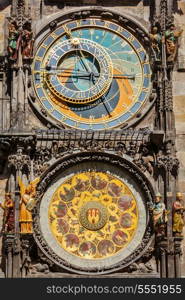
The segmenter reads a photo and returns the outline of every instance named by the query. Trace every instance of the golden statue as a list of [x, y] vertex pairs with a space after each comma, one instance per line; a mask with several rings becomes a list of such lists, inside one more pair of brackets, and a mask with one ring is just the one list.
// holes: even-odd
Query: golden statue
[[13, 201], [11, 197], [11, 193], [6, 193], [5, 196], [4, 204], [0, 203], [0, 207], [4, 210], [3, 221], [3, 225], [2, 232], [5, 233], [13, 233], [14, 231], [14, 221], [15, 223], [14, 216], [14, 205]]
[[26, 234], [31, 233], [33, 233], [32, 222], [33, 222], [32, 218], [32, 214], [30, 210], [34, 207], [35, 202], [36, 186], [40, 180], [40, 178], [37, 178], [31, 182], [26, 186], [23, 183], [20, 177], [18, 177], [18, 181], [20, 188], [21, 199], [20, 202], [20, 213], [19, 217], [20, 227], [20, 233]]
[[182, 193], [178, 192], [176, 195], [176, 200], [173, 204], [173, 232], [174, 236], [182, 236], [183, 228], [185, 223], [184, 220], [184, 215], [185, 207], [183, 205], [183, 200]]

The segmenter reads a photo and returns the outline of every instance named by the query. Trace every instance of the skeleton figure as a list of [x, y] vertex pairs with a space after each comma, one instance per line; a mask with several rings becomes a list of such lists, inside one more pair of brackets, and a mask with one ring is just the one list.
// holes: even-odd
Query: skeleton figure
[[33, 37], [33, 33], [31, 29], [31, 24], [28, 22], [27, 21], [23, 27], [22, 38], [21, 43], [22, 51], [22, 55], [23, 59], [28, 59], [32, 58], [33, 54], [33, 41], [34, 43]]
[[152, 31], [150, 35], [151, 42], [151, 46], [153, 54], [155, 61], [159, 61], [161, 58], [161, 43], [162, 39], [161, 35], [158, 31], [158, 27], [154, 26], [152, 29]]

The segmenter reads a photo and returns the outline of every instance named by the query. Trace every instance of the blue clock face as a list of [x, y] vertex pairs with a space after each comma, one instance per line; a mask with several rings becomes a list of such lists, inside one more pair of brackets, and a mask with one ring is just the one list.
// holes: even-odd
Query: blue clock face
[[151, 73], [148, 56], [145, 50], [138, 40], [127, 30], [113, 22], [96, 19], [84, 19], [70, 22], [56, 29], [44, 38], [37, 50], [33, 65], [33, 81], [36, 94], [40, 104], [57, 123], [60, 122], [70, 127], [85, 130], [89, 129], [96, 130], [100, 130], [112, 128], [119, 126], [133, 119], [137, 113], [141, 111], [146, 103], [151, 90]]

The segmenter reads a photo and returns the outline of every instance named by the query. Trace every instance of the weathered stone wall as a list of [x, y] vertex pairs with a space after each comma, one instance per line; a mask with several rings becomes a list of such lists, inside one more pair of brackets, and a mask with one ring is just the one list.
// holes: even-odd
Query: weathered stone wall
[[113, 9], [120, 12], [121, 13], [129, 12], [129, 13], [134, 15], [138, 18], [139, 18], [144, 21], [142, 22], [144, 23], [148, 22], [149, 14], [149, 7], [147, 4], [148, 1], [139, 0], [125, 1], [121, 1], [98, 0], [100, 1], [95, 0], [91, 0], [75, 1], [76, 0], [68, 1], [63, 1], [63, 5], [60, 1], [54, 1], [50, 0], [46, 1], [43, 2], [43, 6], [40, 6], [40, 5], [39, 1], [35, 0], [30, 0], [32, 4], [33, 7], [34, 5], [34, 10], [31, 10], [33, 20], [34, 19], [44, 18], [46, 17], [59, 12], [64, 12], [69, 10], [70, 9], [80, 9], [80, 7], [85, 7], [92, 6], [97, 7], [95, 6], [101, 7], [99, 6], [110, 8], [108, 9]]
[[[0, 56], [3, 55], [4, 51], [5, 39], [6, 38], [4, 29], [5, 27], [5, 20], [8, 15], [9, 17], [10, 11], [9, 1], [3, 0], [1, 0], [0, 3]], [[6, 184], [7, 180], [5, 175], [4, 174], [0, 174], [0, 202], [3, 202], [4, 198]], [[2, 89], [3, 83], [1, 73], [0, 75], [0, 104], [2, 100], [3, 102], [3, 93]], [[0, 235], [0, 277], [2, 276], [1, 269], [1, 257], [2, 239]], [[3, 217], [3, 212], [1, 208], [0, 209], [0, 232], [1, 232]], [[0, 165], [2, 163], [1, 159], [0, 161]], [[0, 125], [0, 130], [1, 128], [1, 123]], [[1, 170], [2, 170], [1, 166], [0, 169]], [[1, 122], [1, 117], [0, 120]], [[0, 155], [1, 157], [1, 152]]]
[[4, 46], [5, 34], [4, 29], [5, 19], [8, 15], [9, 17], [10, 12], [10, 8], [9, 1], [3, 0], [1, 0], [0, 3], [0, 55], [2, 55], [4, 50]]

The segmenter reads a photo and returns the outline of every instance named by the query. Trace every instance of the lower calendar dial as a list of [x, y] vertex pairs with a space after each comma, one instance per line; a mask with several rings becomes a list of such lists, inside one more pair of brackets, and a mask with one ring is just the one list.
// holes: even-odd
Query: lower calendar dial
[[138, 213], [136, 200], [127, 186], [120, 180], [111, 175], [105, 174], [102, 172], [84, 172], [71, 177], [58, 188], [54, 194], [49, 207], [49, 220], [52, 233], [61, 247], [71, 254], [85, 258], [104, 258], [113, 255], [127, 247], [133, 238], [138, 225]]

